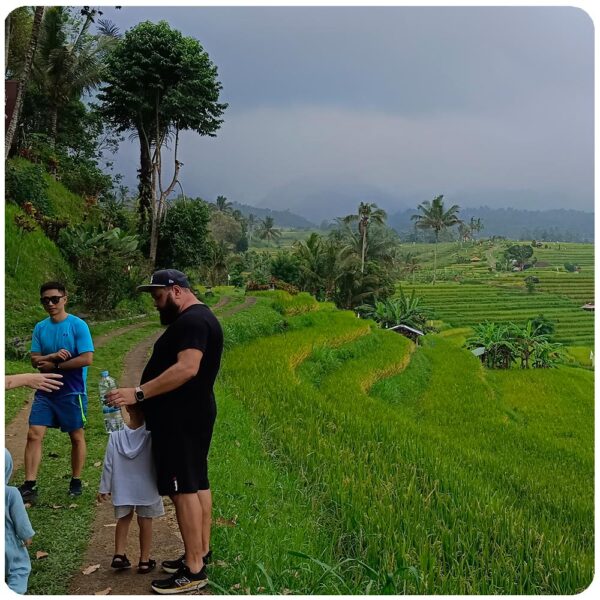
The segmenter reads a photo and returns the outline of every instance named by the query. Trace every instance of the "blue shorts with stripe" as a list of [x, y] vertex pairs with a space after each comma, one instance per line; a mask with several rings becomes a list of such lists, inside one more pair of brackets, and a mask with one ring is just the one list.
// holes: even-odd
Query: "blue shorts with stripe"
[[29, 419], [29, 425], [56, 428], [60, 427], [61, 431], [68, 433], [84, 427], [87, 420], [87, 396], [83, 394], [71, 394], [60, 397], [49, 397], [38, 392], [34, 396]]

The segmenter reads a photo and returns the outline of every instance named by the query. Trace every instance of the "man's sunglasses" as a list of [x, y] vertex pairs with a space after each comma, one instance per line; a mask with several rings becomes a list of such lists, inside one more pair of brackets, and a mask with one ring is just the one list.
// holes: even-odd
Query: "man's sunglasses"
[[66, 297], [64, 296], [51, 296], [49, 297], [44, 297], [40, 298], [40, 301], [42, 305], [47, 306], [51, 304], [55, 304], [54, 305], [58, 304], [61, 298]]

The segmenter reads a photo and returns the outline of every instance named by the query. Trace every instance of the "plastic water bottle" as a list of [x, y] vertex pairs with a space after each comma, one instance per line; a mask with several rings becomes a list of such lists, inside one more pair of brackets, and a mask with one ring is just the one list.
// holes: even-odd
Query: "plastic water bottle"
[[105, 429], [107, 433], [119, 430], [123, 428], [124, 424], [120, 408], [111, 406], [106, 403], [105, 396], [111, 390], [117, 389], [117, 385], [114, 379], [110, 377], [108, 371], [102, 371], [99, 383], [99, 393], [102, 409]]

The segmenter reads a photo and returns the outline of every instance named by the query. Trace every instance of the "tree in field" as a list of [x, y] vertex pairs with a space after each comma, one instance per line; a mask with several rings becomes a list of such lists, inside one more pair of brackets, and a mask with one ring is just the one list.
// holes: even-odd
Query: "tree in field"
[[[147, 21], [139, 24], [127, 32], [110, 55], [107, 62], [106, 83], [100, 95], [103, 113], [119, 132], [131, 131], [137, 136], [140, 146], [139, 193], [139, 205], [141, 228], [147, 231], [150, 224], [150, 261], [155, 262], [160, 226], [166, 206], [166, 199], [177, 184], [182, 163], [178, 159], [178, 144], [180, 131], [190, 130], [202, 135], [214, 137], [223, 122], [221, 117], [228, 104], [218, 102], [222, 87], [217, 78], [217, 69], [199, 42], [174, 30], [164, 20], [156, 24]], [[173, 175], [169, 184], [163, 186], [162, 152], [169, 142], [173, 145]]]
[[415, 280], [415, 275], [420, 267], [419, 262], [417, 256], [409, 252], [404, 256], [402, 258], [402, 273], [407, 275], [411, 275], [413, 284], [414, 284]]
[[257, 223], [257, 219], [255, 215], [251, 213], [250, 213], [248, 217], [247, 217], [248, 239], [249, 245], [251, 244], [252, 240], [252, 236], [254, 232]]
[[384, 225], [387, 216], [384, 210], [377, 207], [376, 203], [365, 203], [361, 202], [358, 209], [358, 213], [346, 216], [342, 219], [345, 224], [358, 223], [358, 231], [360, 239], [361, 249], [361, 273], [364, 273], [365, 267], [365, 259], [367, 250], [369, 226], [372, 224]]
[[478, 233], [484, 228], [480, 218], [475, 219], [474, 217], [471, 217], [468, 227], [470, 231], [471, 235], [471, 236], [474, 240], [474, 233], [476, 232]]
[[416, 225], [419, 229], [429, 229], [434, 231], [435, 237], [434, 262], [433, 285], [436, 281], [437, 255], [437, 248], [440, 232], [461, 223], [457, 213], [461, 208], [457, 205], [452, 205], [449, 209], [445, 209], [443, 201], [443, 195], [439, 195], [431, 201], [425, 201], [416, 208], [422, 213], [413, 215], [411, 219], [415, 221]]
[[261, 221], [258, 232], [260, 239], [267, 240], [268, 242], [279, 239], [281, 235], [280, 231], [274, 227], [274, 220], [272, 216], [268, 216], [263, 220]]
[[5, 161], [8, 157], [9, 153], [20, 117], [23, 105], [24, 95], [30, 78], [33, 61], [40, 35], [42, 23], [45, 7], [36, 5], [33, 20], [31, 34], [24, 61], [24, 64], [20, 79], [13, 112], [10, 121], [7, 126], [5, 140]]
[[532, 257], [534, 252], [533, 248], [529, 245], [520, 245], [516, 244], [509, 247], [504, 253], [504, 255], [507, 261], [516, 261], [519, 270], [523, 270], [526, 263], [528, 259]]

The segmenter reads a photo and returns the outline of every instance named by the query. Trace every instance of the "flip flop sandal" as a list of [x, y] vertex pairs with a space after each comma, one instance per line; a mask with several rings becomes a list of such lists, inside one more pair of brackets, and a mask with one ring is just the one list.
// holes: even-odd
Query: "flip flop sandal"
[[129, 560], [125, 554], [121, 555], [115, 554], [113, 557], [111, 565], [112, 568], [118, 570], [122, 570], [131, 568], [131, 564]]
[[139, 562], [137, 570], [138, 574], [145, 574], [151, 572], [156, 566], [156, 561], [152, 559], [150, 559], [146, 562]]

